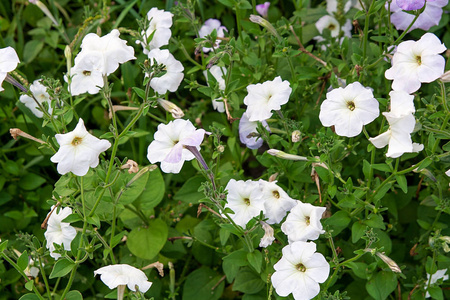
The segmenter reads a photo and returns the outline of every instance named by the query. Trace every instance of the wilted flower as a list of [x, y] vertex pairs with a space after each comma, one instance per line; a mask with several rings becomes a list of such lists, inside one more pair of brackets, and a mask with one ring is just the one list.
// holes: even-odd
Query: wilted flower
[[[177, 90], [182, 81], [184, 76], [183, 72], [184, 68], [182, 64], [177, 60], [174, 57], [167, 49], [162, 50], [158, 49], [152, 49], [148, 54], [150, 65], [154, 64], [155, 60], [157, 64], [161, 64], [165, 66], [165, 74], [159, 77], [154, 77], [151, 79], [150, 86], [159, 94], [165, 94], [167, 91], [174, 92]], [[146, 74], [147, 77], [151, 76], [150, 74]]]
[[320, 207], [314, 206], [308, 203], [303, 203], [298, 201], [298, 204], [293, 208], [291, 210], [285, 221], [281, 227], [282, 231], [287, 235], [290, 243], [298, 241], [316, 240], [319, 236], [325, 232], [320, 221], [324, 212], [327, 209], [324, 207]]
[[[433, 1], [427, 1], [425, 9], [419, 16], [411, 27], [409, 31], [416, 29], [421, 29], [427, 31], [433, 26], [438, 25], [441, 19], [443, 13], [443, 9], [447, 4], [449, 0], [437, 0]], [[401, 7], [397, 6], [398, 2], [392, 1], [390, 4], [391, 15], [390, 18], [392, 23], [397, 30], [406, 30], [414, 19], [415, 15], [404, 12]], [[389, 4], [386, 1], [386, 10]]]
[[[449, 270], [447, 269], [443, 269], [441, 270], [437, 270], [436, 273], [432, 274], [433, 275], [427, 274], [427, 279], [425, 289], [427, 289], [429, 281], [430, 285], [434, 284], [440, 279], [444, 280], [442, 281], [448, 280], [449, 276], [450, 275], [446, 275], [446, 272]], [[426, 297], [427, 298], [431, 297], [431, 296], [427, 290], [425, 298]], [[431, 276], [431, 281], [430, 279]]]
[[262, 195], [264, 202], [265, 212], [265, 216], [268, 218], [267, 223], [270, 224], [277, 224], [281, 222], [286, 215], [286, 213], [296, 206], [299, 201], [292, 199], [281, 187], [276, 184], [276, 181], [270, 182], [259, 180], [260, 186], [262, 190]]
[[262, 16], [267, 19], [268, 15], [268, 10], [270, 6], [270, 2], [264, 2], [266, 3], [256, 5], [256, 11]]
[[[214, 65], [209, 69], [204, 71], [204, 76], [206, 77], [208, 86], [209, 86], [209, 83], [207, 74], [208, 70], [213, 76], [217, 82], [220, 90], [224, 91], [226, 87], [225, 85], [225, 81], [224, 77], [227, 73], [227, 69], [225, 67], [221, 67]], [[212, 104], [214, 109], [221, 113], [225, 112], [225, 105], [223, 101], [219, 101], [217, 100], [222, 100], [222, 98], [217, 98], [219, 99], [214, 99], [212, 100]]]
[[68, 223], [62, 222], [67, 217], [72, 214], [72, 209], [68, 207], [61, 209], [57, 213], [57, 209], [54, 205], [51, 208], [50, 216], [47, 223], [47, 229], [44, 235], [47, 241], [46, 246], [50, 251], [50, 256], [57, 259], [62, 255], [54, 252], [55, 249], [54, 244], [62, 245], [65, 250], [71, 250], [70, 245], [72, 241], [76, 236], [76, 232], [75, 228]]
[[[47, 91], [45, 86], [41, 84], [39, 80], [35, 80], [30, 86], [30, 90], [34, 97], [41, 105], [45, 102], [48, 104], [48, 113], [52, 115], [52, 110], [50, 97]], [[43, 118], [43, 111], [39, 110], [36, 102], [33, 98], [25, 94], [20, 96], [19, 100], [27, 106], [31, 110], [33, 114], [39, 118]]]
[[203, 47], [203, 52], [206, 53], [213, 50], [214, 49], [218, 48], [221, 41], [219, 38], [223, 38], [225, 33], [223, 32], [228, 31], [225, 26], [221, 26], [221, 22], [219, 20], [215, 19], [209, 19], [205, 21], [205, 22], [202, 26], [199, 31], [199, 36], [200, 38], [204, 38], [208, 35], [209, 35], [214, 31], [212, 30], [216, 30], [218, 40], [217, 38], [212, 48], [207, 47]]
[[[150, 50], [157, 49], [165, 45], [168, 45], [171, 34], [171, 30], [173, 14], [169, 12], [153, 7], [147, 14], [147, 18], [149, 21], [148, 28], [141, 33], [145, 41], [137, 41], [137, 43], [141, 43], [143, 47], [143, 53], [148, 54]], [[151, 35], [152, 39], [148, 41]]]
[[274, 231], [272, 227], [270, 225], [263, 221], [260, 222], [260, 223], [262, 227], [265, 232], [264, 236], [261, 238], [260, 242], [259, 247], [267, 248], [268, 246], [272, 244], [275, 239], [274, 235]]
[[186, 146], [195, 147], [199, 152], [205, 133], [205, 129], [196, 129], [192, 123], [188, 120], [177, 119], [166, 124], [162, 124], [158, 125], [158, 129], [154, 135], [154, 140], [149, 144], [147, 158], [152, 163], [161, 162], [161, 170], [166, 173], [179, 173], [185, 161], [189, 161], [195, 158], [194, 154], [190, 150], [186, 149]]
[[326, 99], [322, 104], [320, 110], [319, 118], [323, 126], [335, 126], [335, 133], [341, 136], [353, 137], [361, 133], [363, 125], [371, 123], [379, 114], [379, 103], [374, 97], [371, 89], [363, 86], [358, 82], [355, 82], [348, 85], [344, 88], [336, 88], [326, 94]]
[[[125, 284], [131, 291], [136, 291], [138, 287], [140, 292], [145, 293], [151, 288], [152, 282], [149, 282], [147, 277], [144, 272], [136, 268], [126, 264], [117, 264], [103, 267], [94, 271], [94, 276], [100, 273], [100, 279], [111, 289], [118, 287], [118, 294], [120, 291], [120, 287], [125, 287]], [[122, 296], [123, 294], [123, 288], [122, 290]]]
[[[257, 149], [261, 147], [263, 143], [263, 139], [259, 137], [257, 130], [257, 121], [253, 122], [249, 121], [248, 114], [245, 112], [240, 119], [239, 124], [239, 133], [240, 141], [244, 144], [250, 149]], [[265, 120], [261, 122], [264, 127], [269, 131], [271, 130]]]
[[423, 35], [419, 41], [407, 41], [400, 43], [392, 59], [392, 67], [385, 72], [385, 78], [393, 80], [392, 89], [397, 90], [404, 91], [410, 94], [416, 91], [420, 88], [422, 82], [429, 83], [439, 78], [444, 72], [445, 64], [445, 60], [439, 53], [445, 52], [446, 48], [434, 34], [427, 33]]
[[283, 257], [274, 265], [275, 273], [272, 275], [271, 280], [276, 292], [279, 296], [285, 297], [292, 293], [295, 300], [308, 300], [314, 298], [320, 291], [319, 283], [325, 282], [329, 275], [330, 267], [323, 255], [319, 253], [315, 253], [316, 249], [316, 244], [312, 242], [307, 242], [299, 241], [286, 246], [282, 249]]
[[99, 139], [90, 134], [85, 128], [83, 120], [80, 118], [78, 123], [74, 130], [65, 134], [56, 134], [55, 137], [60, 147], [57, 153], [51, 157], [51, 162], [58, 163], [57, 168], [58, 173], [63, 175], [70, 172], [78, 176], [85, 176], [90, 167], [94, 168], [98, 166], [100, 153], [105, 151], [110, 148], [111, 144], [109, 141]]
[[258, 184], [260, 183], [249, 180], [246, 181], [230, 179], [226, 187], [228, 192], [227, 199], [227, 204], [224, 206], [233, 210], [234, 214], [230, 214], [230, 216], [236, 224], [244, 228], [245, 228], [247, 223], [254, 217], [259, 216], [260, 212], [265, 212], [264, 205], [264, 200], [262, 197], [262, 192]]
[[282, 81], [281, 77], [279, 76], [273, 80], [247, 86], [248, 95], [244, 98], [244, 102], [247, 106], [247, 115], [250, 121], [263, 121], [268, 119], [273, 115], [272, 110], [280, 110], [282, 105], [286, 104], [288, 102], [292, 89], [288, 80]]
[[387, 256], [383, 253], [379, 252], [376, 252], [376, 255], [387, 264], [392, 271], [396, 273], [402, 273], [401, 269], [400, 268], [395, 261], [391, 259], [391, 258]]
[[18, 56], [14, 48], [10, 47], [8, 47], [0, 49], [0, 92], [4, 90], [1, 86], [7, 75], [7, 74], [15, 69], [20, 61], [19, 60]]

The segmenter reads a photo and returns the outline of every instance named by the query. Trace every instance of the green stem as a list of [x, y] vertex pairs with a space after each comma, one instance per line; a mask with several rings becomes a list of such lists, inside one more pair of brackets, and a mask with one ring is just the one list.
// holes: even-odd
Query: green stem
[[43, 266], [41, 256], [38, 256], [39, 266], [46, 289], [47, 293], [49, 299], [52, 299], [52, 296], [50, 288], [48, 282], [44, 267]]

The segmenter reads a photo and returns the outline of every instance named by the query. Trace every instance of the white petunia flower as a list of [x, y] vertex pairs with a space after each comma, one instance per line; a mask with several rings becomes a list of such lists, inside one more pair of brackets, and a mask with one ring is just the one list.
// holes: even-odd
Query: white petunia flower
[[188, 120], [177, 119], [166, 124], [162, 124], [158, 125], [158, 129], [154, 135], [154, 140], [149, 144], [147, 158], [152, 163], [161, 162], [161, 170], [166, 173], [179, 173], [185, 161], [189, 161], [195, 158], [194, 154], [185, 147], [188, 146], [194, 147], [199, 150], [205, 134], [205, 129], [196, 129], [192, 123]]
[[274, 265], [275, 273], [272, 275], [271, 280], [276, 292], [279, 296], [285, 297], [292, 293], [295, 300], [308, 300], [314, 298], [320, 291], [319, 283], [325, 282], [329, 275], [330, 267], [323, 255], [319, 253], [315, 253], [316, 249], [316, 244], [312, 242], [307, 242], [299, 241], [286, 246], [282, 249], [283, 257]]
[[91, 33], [87, 34], [83, 39], [81, 46], [82, 51], [77, 56], [75, 59], [75, 66], [80, 61], [84, 59], [85, 56], [90, 56], [95, 55], [97, 58], [99, 53], [102, 61], [98, 64], [103, 66], [101, 72], [106, 75], [110, 75], [112, 73], [122, 64], [130, 60], [135, 59], [134, 54], [134, 48], [130, 46], [127, 46], [127, 41], [123, 40], [119, 38], [120, 33], [116, 28], [108, 34], [100, 38], [97, 34]]
[[10, 47], [8, 47], [0, 49], [0, 92], [4, 90], [2, 87], [2, 84], [6, 77], [8, 72], [10, 72], [14, 70], [17, 66], [19, 62], [20, 62], [17, 54], [14, 48]]
[[282, 81], [281, 77], [279, 76], [273, 80], [247, 86], [248, 95], [244, 98], [244, 102], [247, 106], [247, 115], [250, 121], [263, 121], [269, 119], [272, 115], [272, 110], [280, 110], [282, 105], [286, 104], [288, 102], [292, 89], [288, 80]]
[[[90, 94], [97, 94], [104, 85], [103, 72], [103, 64], [104, 62], [102, 54], [99, 52], [93, 52], [86, 56], [79, 57], [83, 59], [76, 59], [76, 63], [74, 67], [71, 68], [70, 73], [72, 77], [70, 84], [70, 91], [73, 96], [79, 95], [87, 92]], [[67, 76], [64, 81], [68, 82]]]
[[379, 114], [379, 103], [374, 97], [371, 89], [363, 86], [358, 82], [355, 82], [348, 85], [344, 88], [337, 88], [327, 93], [326, 99], [322, 104], [320, 110], [319, 118], [323, 126], [328, 127], [334, 125], [336, 134], [341, 136], [352, 137], [356, 136], [361, 133], [363, 125], [371, 123]]
[[268, 182], [263, 180], [259, 180], [260, 186], [262, 190], [262, 195], [264, 202], [265, 212], [265, 216], [268, 218], [267, 223], [270, 224], [277, 224], [281, 222], [286, 215], [286, 213], [296, 206], [299, 201], [292, 199], [281, 187], [276, 184], [276, 181]]
[[[41, 84], [39, 80], [35, 80], [30, 86], [30, 89], [36, 100], [42, 105], [45, 101], [48, 105], [48, 113], [52, 115], [52, 110], [50, 97], [47, 91], [45, 86]], [[43, 111], [39, 110], [37, 104], [33, 98], [25, 94], [22, 94], [19, 99], [23, 104], [31, 110], [33, 114], [39, 118], [43, 118]]]
[[333, 37], [338, 37], [340, 33], [340, 27], [341, 27], [339, 23], [334, 17], [327, 15], [326, 15], [322, 17], [315, 23], [315, 25], [320, 34], [322, 34], [324, 29], [328, 29], [331, 33], [332, 38]]
[[[443, 281], [445, 281], [449, 279], [449, 276], [445, 273], [449, 270], [445, 269], [441, 269], [443, 270], [437, 270], [436, 273], [432, 274], [433, 275], [427, 274], [427, 279], [425, 289], [427, 289], [428, 285], [428, 281], [430, 281], [430, 285], [435, 284], [439, 279], [443, 279]], [[431, 296], [427, 290], [425, 297], [427, 298], [431, 297]], [[430, 279], [431, 276], [431, 281]]]
[[216, 30], [217, 34], [217, 38], [212, 48], [207, 47], [203, 47], [203, 52], [206, 53], [211, 51], [214, 49], [218, 48], [221, 41], [219, 38], [223, 38], [225, 36], [224, 32], [228, 31], [226, 27], [225, 26], [221, 26], [221, 22], [219, 20], [215, 19], [209, 19], [205, 21], [206, 22], [202, 26], [199, 31], [199, 36], [200, 38], [204, 38], [208, 35], [209, 35], [214, 31], [212, 30]]
[[[433, 26], [438, 25], [442, 17], [443, 13], [443, 8], [448, 4], [448, 0], [437, 0], [433, 1], [427, 1], [425, 9], [419, 16], [411, 27], [409, 31], [416, 29], [421, 29], [427, 31]], [[391, 1], [390, 6], [391, 15], [390, 18], [392, 23], [397, 30], [406, 30], [414, 19], [416, 15], [405, 12], [397, 5], [396, 1]], [[388, 2], [386, 2], [386, 10], [388, 7]]]
[[298, 241], [316, 240], [319, 236], [325, 232], [320, 221], [324, 212], [327, 209], [324, 207], [320, 207], [314, 206], [308, 203], [304, 203], [298, 202], [298, 204], [293, 208], [291, 210], [285, 221], [281, 227], [282, 231], [287, 235], [290, 243]]
[[[263, 139], [259, 135], [257, 131], [257, 121], [253, 122], [249, 120], [247, 112], [245, 112], [240, 119], [239, 124], [239, 135], [241, 143], [245, 144], [249, 149], [257, 149], [261, 147], [263, 143]], [[269, 131], [271, 131], [266, 121], [264, 120], [260, 123]]]
[[274, 235], [274, 231], [272, 227], [267, 223], [263, 221], [260, 222], [262, 228], [265, 232], [264, 236], [261, 238], [259, 246], [260, 247], [266, 248], [272, 244], [275, 239]]
[[[151, 65], [153, 65], [155, 59], [157, 64], [163, 64], [165, 67], [166, 74], [160, 77], [155, 77], [151, 79], [150, 85], [157, 93], [161, 94], [165, 94], [167, 91], [174, 92], [177, 90], [182, 81], [184, 76], [183, 72], [184, 68], [182, 64], [177, 60], [174, 57], [168, 50], [153, 49], [148, 53], [148, 57]], [[146, 78], [150, 76], [149, 74], [146, 74]]]
[[423, 145], [413, 143], [410, 136], [414, 129], [415, 125], [415, 119], [413, 114], [415, 111], [414, 102], [414, 95], [410, 95], [406, 92], [402, 91], [391, 91], [389, 94], [391, 98], [391, 111], [383, 113], [391, 127], [385, 132], [374, 138], [370, 138], [369, 141], [377, 148], [382, 148], [389, 144], [387, 155], [385, 156], [395, 158], [400, 156], [405, 153], [418, 152], [423, 150]]
[[136, 268], [126, 264], [117, 264], [103, 267], [94, 271], [94, 276], [100, 273], [100, 279], [111, 289], [122, 286], [126, 286], [132, 291], [136, 291], [138, 287], [140, 292], [145, 293], [151, 288], [152, 282], [149, 282], [147, 277], [144, 272]]
[[[226, 87], [225, 85], [225, 81], [224, 77], [227, 73], [227, 69], [225, 67], [221, 67], [214, 65], [208, 70], [204, 70], [204, 75], [207, 80], [207, 83], [209, 87], [208, 75], [207, 77], [208, 71], [213, 75], [219, 86], [219, 89], [223, 91]], [[219, 101], [217, 100], [222, 100], [222, 98], [217, 98], [219, 99], [214, 99], [212, 100], [212, 104], [214, 109], [221, 113], [225, 112], [225, 105], [223, 101]]]
[[58, 163], [57, 168], [58, 173], [63, 175], [70, 172], [78, 176], [85, 176], [90, 167], [95, 168], [99, 163], [99, 157], [100, 153], [105, 151], [110, 148], [111, 144], [109, 141], [99, 139], [90, 134], [85, 128], [83, 120], [80, 118], [77, 125], [73, 131], [63, 134], [56, 134], [55, 137], [60, 147], [57, 153], [51, 157], [51, 162]]
[[445, 174], [450, 177], [450, 169], [446, 171]]
[[427, 33], [423, 35], [419, 41], [406, 41], [399, 44], [395, 53], [392, 59], [392, 67], [384, 72], [387, 79], [393, 80], [392, 89], [404, 91], [410, 94], [418, 90], [422, 83], [429, 83], [439, 78], [444, 72], [445, 64], [445, 60], [439, 53], [445, 52], [446, 48], [433, 33]]
[[[336, 12], [337, 12], [337, 8], [338, 2], [337, 0], [327, 0], [327, 5], [326, 9], [329, 14], [332, 15]], [[343, 9], [343, 13], [345, 13], [349, 11], [352, 5], [352, 2], [354, 2], [350, 0], [346, 1], [344, 0], [345, 5], [344, 5]]]
[[[143, 48], [143, 53], [148, 54], [150, 50], [157, 49], [165, 45], [168, 45], [171, 34], [171, 30], [173, 14], [169, 12], [153, 7], [147, 14], [147, 18], [149, 21], [148, 28], [140, 34], [144, 37], [144, 41], [138, 41], [136, 42], [142, 44]], [[148, 43], [148, 40], [153, 33], [152, 39]]]
[[58, 259], [61, 255], [57, 253], [54, 253], [55, 248], [53, 243], [63, 246], [65, 250], [71, 250], [70, 245], [72, 241], [76, 235], [76, 229], [68, 223], [62, 222], [67, 217], [72, 214], [72, 209], [68, 207], [59, 210], [59, 213], [55, 207], [56, 206], [52, 206], [50, 214], [51, 213], [47, 223], [47, 229], [44, 235], [47, 241], [46, 246], [50, 251], [50, 256], [56, 259]]
[[236, 224], [242, 226], [240, 227], [245, 228], [247, 223], [254, 217], [259, 216], [261, 211], [265, 214], [264, 201], [262, 197], [262, 192], [258, 184], [260, 183], [249, 180], [246, 181], [230, 179], [225, 189], [228, 191], [226, 208], [233, 210], [234, 214], [230, 214], [230, 216]]

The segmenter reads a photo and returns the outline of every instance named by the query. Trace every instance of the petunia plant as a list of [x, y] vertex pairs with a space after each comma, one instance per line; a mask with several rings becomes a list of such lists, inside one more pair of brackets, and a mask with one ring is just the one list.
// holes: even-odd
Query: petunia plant
[[237, 299], [447, 299], [450, 258], [450, 176], [449, 33], [448, 1], [375, 1], [223, 0], [139, 1], [12, 1], [0, 4], [0, 78], [2, 154], [0, 176], [0, 288], [4, 299], [175, 299], [192, 300]]

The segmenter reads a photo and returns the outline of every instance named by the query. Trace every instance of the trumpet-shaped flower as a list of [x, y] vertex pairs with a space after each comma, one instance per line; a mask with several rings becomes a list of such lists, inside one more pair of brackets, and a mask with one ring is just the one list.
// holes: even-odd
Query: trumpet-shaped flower
[[282, 249], [283, 257], [274, 265], [275, 273], [272, 275], [271, 280], [276, 292], [280, 296], [285, 297], [292, 293], [295, 300], [308, 300], [314, 298], [320, 291], [319, 283], [325, 282], [329, 275], [330, 267], [323, 255], [319, 253], [315, 253], [316, 249], [316, 244], [312, 242], [308, 242], [298, 241], [286, 246]]
[[298, 241], [316, 240], [319, 236], [325, 232], [320, 221], [324, 212], [327, 209], [324, 207], [320, 207], [314, 206], [308, 203], [303, 203], [299, 202], [290, 212], [286, 220], [281, 227], [282, 231], [287, 235], [290, 243]]
[[[257, 130], [257, 121], [253, 122], [249, 120], [247, 112], [245, 112], [240, 119], [239, 124], [239, 131], [240, 141], [244, 144], [250, 149], [257, 149], [261, 147], [263, 143], [263, 139], [259, 137]], [[261, 122], [264, 127], [269, 131], [271, 130], [265, 120]]]
[[194, 147], [199, 150], [205, 134], [205, 129], [196, 129], [192, 123], [188, 120], [178, 119], [165, 124], [160, 124], [154, 136], [154, 141], [152, 141], [148, 148], [147, 158], [152, 163], [161, 162], [161, 170], [166, 173], [179, 173], [185, 161], [189, 161], [195, 158], [194, 154], [185, 147], [188, 146]]
[[262, 16], [267, 19], [268, 15], [268, 11], [270, 6], [270, 2], [264, 2], [266, 3], [256, 5], [256, 11]]
[[[420, 29], [427, 31], [433, 26], [438, 25], [442, 17], [443, 12], [443, 8], [448, 4], [448, 0], [437, 0], [433, 1], [427, 1], [425, 9], [419, 16], [409, 30]], [[397, 30], [406, 30], [414, 19], [415, 15], [404, 12], [402, 8], [398, 6], [398, 2], [392, 1], [390, 5], [391, 14], [390, 18]], [[388, 8], [388, 4], [386, 1], [386, 8]]]
[[[446, 275], [448, 269], [443, 269], [441, 270], [437, 270], [433, 275], [427, 274], [427, 283], [430, 282], [430, 285], [434, 284], [440, 279], [442, 279], [444, 281], [448, 280], [450, 276]], [[427, 290], [425, 297], [427, 298], [431, 297], [431, 296]], [[426, 288], [428, 287], [428, 283], [425, 287]], [[431, 276], [431, 280], [430, 278]]]
[[76, 235], [76, 230], [69, 223], [63, 222], [65, 218], [72, 214], [72, 208], [66, 207], [58, 212], [54, 205], [52, 206], [49, 219], [48, 217], [47, 229], [44, 235], [47, 241], [46, 246], [50, 251], [50, 256], [57, 259], [61, 256], [59, 253], [55, 253], [55, 248], [54, 244], [62, 245], [65, 250], [71, 250], [70, 245], [72, 241]]
[[228, 192], [227, 199], [227, 204], [224, 206], [233, 210], [234, 214], [230, 214], [230, 216], [238, 226], [239, 225], [245, 229], [247, 223], [254, 217], [259, 216], [261, 211], [265, 214], [264, 201], [262, 197], [262, 192], [260, 188], [259, 183], [249, 180], [246, 181], [230, 179], [226, 187]]
[[144, 272], [136, 268], [126, 264], [117, 264], [103, 267], [94, 271], [94, 276], [100, 273], [100, 278], [111, 290], [119, 286], [127, 286], [130, 290], [134, 291], [138, 290], [135, 288], [138, 287], [139, 291], [143, 293], [147, 292], [150, 288], [153, 282], [149, 282], [147, 277]]
[[286, 213], [296, 206], [299, 201], [292, 199], [281, 187], [276, 184], [276, 181], [269, 182], [262, 180], [259, 181], [262, 191], [262, 195], [264, 202], [265, 212], [265, 216], [268, 218], [267, 223], [270, 224], [277, 224], [281, 222], [286, 215]]
[[14, 48], [10, 47], [8, 47], [0, 49], [0, 92], [4, 90], [2, 87], [2, 84], [6, 77], [8, 72], [10, 72], [14, 70], [17, 66], [19, 62], [20, 62], [17, 54]]
[[[157, 93], [161, 94], [165, 94], [167, 91], [174, 92], [177, 90], [182, 81], [184, 76], [183, 72], [184, 68], [182, 64], [177, 60], [174, 57], [168, 50], [153, 49], [148, 53], [148, 57], [151, 65], [153, 65], [155, 60], [157, 64], [161, 64], [165, 66], [166, 73], [160, 77], [155, 77], [151, 79], [150, 85]], [[147, 77], [151, 75], [146, 74]]]
[[430, 33], [426, 33], [419, 41], [407, 41], [400, 43], [392, 59], [392, 67], [384, 72], [387, 79], [393, 80], [392, 89], [404, 91], [410, 94], [416, 91], [420, 88], [422, 82], [429, 83], [437, 79], [444, 74], [445, 60], [439, 53], [445, 52], [446, 48], [434, 34]]
[[199, 36], [200, 38], [204, 38], [208, 35], [210, 35], [215, 29], [217, 34], [217, 38], [213, 46], [214, 47], [203, 47], [203, 52], [206, 53], [213, 50], [214, 49], [218, 48], [221, 41], [219, 38], [223, 38], [225, 36], [225, 32], [228, 31], [226, 27], [225, 26], [221, 26], [221, 22], [219, 20], [215, 19], [209, 19], [205, 21], [205, 22], [202, 26], [199, 31]]
[[[45, 101], [48, 105], [48, 113], [51, 114], [52, 112], [51, 102], [49, 94], [48, 94], [45, 86], [41, 84], [39, 80], [35, 80], [30, 86], [30, 89], [35, 99], [42, 105]], [[37, 104], [33, 98], [25, 94], [20, 96], [19, 100], [27, 107], [31, 110], [33, 114], [39, 118], [43, 118], [43, 111], [39, 110]]]
[[275, 239], [274, 235], [274, 231], [272, 227], [267, 223], [263, 221], [261, 221], [261, 226], [265, 233], [263, 237], [261, 238], [260, 242], [259, 247], [267, 248], [268, 246], [272, 244]]
[[273, 80], [247, 86], [248, 95], [244, 98], [244, 102], [247, 106], [247, 115], [250, 121], [263, 121], [268, 119], [273, 115], [272, 110], [280, 110], [282, 105], [286, 104], [288, 101], [292, 90], [289, 81], [282, 81], [281, 77], [279, 76]]
[[378, 117], [379, 113], [379, 103], [374, 97], [371, 89], [363, 86], [358, 82], [354, 82], [343, 88], [341, 87], [333, 90], [327, 93], [326, 99], [322, 104], [320, 110], [319, 118], [323, 126], [335, 126], [335, 133], [341, 136], [353, 137], [361, 133], [363, 125], [368, 124]]
[[[143, 48], [143, 53], [147, 54], [154, 49], [158, 49], [164, 45], [168, 45], [171, 34], [171, 30], [173, 14], [169, 12], [153, 7], [147, 14], [147, 18], [149, 21], [148, 28], [141, 33], [144, 39], [143, 41], [138, 41], [136, 42], [142, 44]], [[148, 40], [152, 35], [152, 39], [150, 41]]]
[[[208, 70], [203, 72], [205, 77], [206, 77], [208, 86], [209, 86], [208, 75], [208, 71], [212, 74], [214, 78], [217, 82], [220, 90], [225, 90], [226, 86], [225, 85], [225, 81], [224, 77], [227, 73], [227, 69], [223, 67], [221, 67], [214, 65]], [[217, 98], [219, 99], [214, 99], [212, 100], [212, 104], [214, 109], [221, 113], [225, 112], [225, 105], [223, 101], [219, 101], [217, 100], [222, 100], [222, 98]]]
[[[104, 85], [103, 72], [103, 64], [104, 62], [101, 53], [97, 52], [92, 52], [91, 54], [83, 57], [83, 59], [76, 61], [75, 66], [71, 68], [70, 73], [72, 77], [70, 83], [70, 91], [73, 96], [79, 95], [87, 92], [90, 94], [97, 94]], [[68, 81], [67, 76], [64, 80]]]
[[83, 120], [80, 118], [78, 123], [74, 130], [65, 134], [56, 134], [55, 137], [60, 147], [57, 153], [51, 157], [51, 162], [58, 163], [57, 168], [58, 173], [63, 174], [70, 172], [78, 176], [85, 176], [90, 167], [95, 168], [99, 163], [99, 157], [100, 153], [105, 151], [110, 148], [111, 144], [109, 141], [99, 139], [90, 134], [85, 128]]

